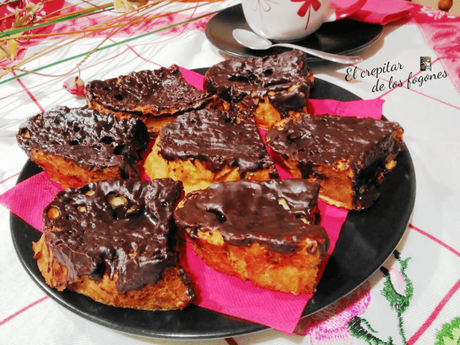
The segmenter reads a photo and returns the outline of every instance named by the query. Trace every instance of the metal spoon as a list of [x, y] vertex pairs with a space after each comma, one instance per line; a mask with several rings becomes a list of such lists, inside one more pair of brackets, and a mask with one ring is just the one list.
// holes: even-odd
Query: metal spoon
[[363, 58], [358, 56], [346, 56], [328, 53], [292, 44], [286, 43], [278, 43], [274, 44], [269, 40], [259, 36], [251, 31], [240, 29], [233, 29], [233, 36], [235, 40], [244, 46], [256, 50], [264, 50], [268, 49], [272, 47], [279, 46], [291, 48], [303, 51], [307, 53], [321, 58], [327, 60], [339, 63], [346, 64], [355, 64], [363, 61]]

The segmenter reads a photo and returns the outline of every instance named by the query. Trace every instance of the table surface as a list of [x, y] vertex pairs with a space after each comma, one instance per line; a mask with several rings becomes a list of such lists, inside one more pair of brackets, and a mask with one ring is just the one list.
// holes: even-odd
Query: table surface
[[[457, 344], [460, 334], [460, 242], [458, 238], [458, 225], [460, 221], [460, 158], [460, 96], [451, 76], [407, 85], [408, 75], [444, 74], [446, 61], [453, 61], [460, 56], [440, 56], [425, 40], [419, 26], [414, 23], [400, 22], [386, 25], [381, 38], [374, 44], [358, 53], [364, 57], [364, 61], [352, 67], [325, 62], [310, 64], [315, 76], [335, 84], [352, 92], [364, 99], [384, 99], [383, 113], [390, 120], [399, 122], [405, 130], [404, 137], [411, 154], [416, 171], [417, 193], [413, 215], [407, 230], [397, 249], [399, 257], [393, 256], [351, 296], [309, 317], [301, 320], [294, 335], [287, 335], [272, 329], [233, 338], [199, 341], [200, 344], [382, 344], [386, 343], [403, 344], [401, 332], [409, 344], [439, 344]], [[10, 214], [8, 208], [0, 207], [0, 260], [3, 264], [0, 273], [0, 344], [107, 344], [184, 344], [179, 341], [145, 339], [116, 332], [82, 318], [65, 309], [46, 295], [32, 280], [22, 267], [13, 247], [10, 231]], [[191, 69], [210, 66], [227, 58], [208, 42], [204, 33], [206, 18], [163, 34], [152, 35], [93, 54], [79, 70], [82, 80], [105, 79], [143, 69], [152, 69], [175, 64]], [[12, 188], [27, 158], [14, 140], [18, 127], [26, 118], [59, 105], [82, 106], [85, 102], [84, 98], [73, 96], [61, 87], [65, 77], [47, 77], [35, 75], [27, 75], [0, 85], [0, 195]], [[30, 69], [90, 50], [100, 39], [95, 37], [58, 51], [33, 62]], [[384, 286], [387, 276], [408, 306], [404, 311], [398, 314], [390, 297], [385, 295]], [[375, 330], [366, 336], [350, 333], [346, 326], [353, 317]], [[225, 1], [197, 9], [197, 12], [213, 11], [235, 5], [236, 1]], [[76, 64], [71, 61], [46, 69], [47, 74], [62, 74]], [[377, 78], [360, 72], [383, 66], [397, 66]], [[432, 71], [420, 72], [420, 56], [431, 56]], [[410, 281], [413, 289], [411, 296], [405, 295], [404, 288]], [[404, 81], [401, 87], [389, 88], [389, 81]], [[451, 343], [440, 331], [458, 338]], [[350, 76], [355, 67], [357, 72], [356, 80]], [[383, 85], [380, 91], [374, 90], [377, 83]], [[406, 280], [401, 274], [405, 263]], [[41, 47], [52, 42], [45, 40]]]

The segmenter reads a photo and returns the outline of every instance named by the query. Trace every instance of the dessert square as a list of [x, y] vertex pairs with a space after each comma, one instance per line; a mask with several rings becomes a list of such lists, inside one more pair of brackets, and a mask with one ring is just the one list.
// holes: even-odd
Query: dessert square
[[253, 111], [258, 126], [263, 129], [268, 129], [274, 124], [282, 119], [289, 117], [297, 118], [302, 113], [307, 112], [307, 106], [310, 90], [313, 84], [314, 78], [306, 62], [306, 54], [297, 50], [287, 52], [272, 56], [267, 56], [259, 58], [229, 59], [212, 66], [205, 74], [204, 90], [210, 93], [216, 93], [223, 99], [231, 104], [231, 110], [249, 110]]
[[252, 180], [266, 180], [279, 176], [267, 151], [253, 118], [242, 112], [221, 111], [210, 109], [204, 109], [187, 113], [177, 117], [174, 121], [165, 126], [160, 132], [151, 151], [145, 161], [144, 168], [147, 175], [152, 179], [169, 177], [183, 182], [185, 193], [198, 189], [203, 189], [217, 182], [245, 179]]
[[272, 150], [275, 160], [284, 166], [294, 177], [307, 179], [319, 182], [321, 186], [319, 194], [319, 198], [330, 204], [352, 210], [360, 210], [369, 207], [379, 196], [378, 185], [382, 183], [385, 174], [392, 170], [396, 165], [396, 155], [406, 148], [403, 139], [403, 129], [398, 123], [366, 118], [333, 116], [325, 114], [316, 116], [308, 115], [301, 116], [298, 120], [290, 120], [282, 121], [269, 130], [265, 138], [267, 144]]
[[139, 177], [140, 173], [138, 169], [142, 161], [141, 155], [147, 147], [149, 138], [146, 127], [142, 121], [133, 118], [127, 119], [119, 119], [113, 114], [102, 114], [94, 110], [86, 108], [70, 108], [61, 106], [30, 118], [21, 126], [16, 137], [19, 145], [33, 161], [45, 170], [53, 180], [58, 182], [65, 188], [75, 188], [86, 185], [87, 183], [119, 178]]
[[178, 115], [188, 111], [206, 108], [216, 108], [223, 109], [227, 107], [218, 96], [210, 94], [197, 89], [185, 81], [178, 66], [174, 65], [169, 68], [162, 68], [155, 70], [146, 70], [135, 72], [115, 78], [104, 80], [95, 80], [88, 83], [85, 88], [85, 94], [89, 106], [102, 112], [113, 112], [121, 118], [134, 116], [142, 120], [146, 125], [151, 135], [155, 136], [158, 131]]
[[183, 194], [182, 183], [168, 179], [163, 179], [150, 182], [136, 179], [97, 182], [77, 189], [68, 189], [59, 193], [54, 200], [44, 210], [44, 232], [39, 241], [33, 244], [34, 251], [38, 266], [48, 285], [60, 291], [67, 289], [87, 296], [98, 302], [118, 307], [148, 310], [163, 310], [182, 309], [193, 301], [194, 293], [187, 277], [179, 264], [176, 234], [177, 234], [172, 213]]
[[320, 218], [317, 202], [319, 184], [306, 181], [302, 179], [287, 179], [253, 182], [245, 180], [217, 183], [204, 190], [198, 190], [187, 195], [177, 208], [174, 216], [180, 232], [184, 231], [190, 239], [197, 253], [209, 267], [219, 271], [251, 282], [257, 286], [271, 290], [295, 294], [314, 292], [317, 284], [319, 267], [329, 247], [329, 238], [325, 230], [318, 223]]

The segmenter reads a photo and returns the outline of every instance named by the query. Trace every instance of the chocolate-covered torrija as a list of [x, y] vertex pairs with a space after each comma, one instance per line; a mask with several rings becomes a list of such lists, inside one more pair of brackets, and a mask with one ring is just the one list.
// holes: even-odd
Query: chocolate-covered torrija
[[300, 242], [307, 238], [315, 243], [309, 249], [313, 255], [319, 253], [322, 258], [326, 253], [329, 243], [329, 239], [324, 229], [318, 225], [320, 215], [317, 206], [319, 183], [310, 183], [300, 179], [287, 179], [265, 181], [255, 183], [243, 180], [233, 182], [217, 183], [205, 190], [197, 191], [187, 197], [183, 207], [175, 210], [175, 218], [179, 228], [190, 229], [188, 234], [192, 239], [196, 239], [198, 230], [205, 232], [219, 231], [226, 243], [238, 246], [246, 246], [256, 243], [267, 245], [271, 250], [281, 253], [293, 253], [298, 247]]
[[335, 205], [352, 209], [362, 209], [370, 206], [379, 195], [376, 186], [381, 183], [385, 174], [396, 166], [395, 156], [406, 147], [402, 138], [403, 130], [398, 123], [366, 118], [333, 116], [327, 114], [315, 116], [305, 114], [295, 121], [288, 121], [270, 129], [266, 136], [267, 145], [272, 149], [279, 161], [287, 167], [294, 176], [317, 180], [321, 183], [320, 198]]
[[209, 188], [191, 193], [179, 205], [174, 214], [175, 219], [179, 229], [187, 234], [197, 253], [210, 268], [249, 281], [256, 286], [276, 291], [297, 294], [314, 292], [318, 281], [319, 267], [329, 247], [329, 238], [324, 228], [317, 224], [320, 218], [317, 202], [319, 184], [306, 181], [302, 179], [285, 179], [254, 182], [244, 180], [212, 184]]
[[125, 119], [121, 120], [112, 114], [102, 114], [94, 110], [86, 108], [70, 108], [61, 106], [28, 119], [20, 128], [17, 137], [18, 144], [28, 155], [33, 160], [33, 152], [41, 152], [45, 154], [58, 156], [67, 161], [72, 161], [77, 165], [85, 169], [99, 171], [109, 167], [114, 167], [121, 170], [122, 177], [139, 176], [136, 166], [137, 162], [141, 161], [141, 153], [148, 145], [148, 133], [144, 123], [135, 119]]
[[248, 102], [248, 98], [257, 98], [261, 101], [266, 96], [273, 107], [285, 117], [290, 110], [299, 111], [306, 107], [310, 89], [313, 83], [313, 77], [311, 71], [307, 66], [305, 53], [295, 50], [276, 55], [262, 57], [260, 58], [228, 59], [213, 66], [206, 72], [204, 86], [206, 91], [217, 94], [225, 100], [234, 104], [241, 102], [246, 98], [245, 102]]
[[138, 115], [157, 116], [167, 114], [171, 115], [185, 112], [190, 110], [203, 108], [206, 104], [213, 101], [211, 95], [196, 88], [186, 82], [182, 75], [178, 66], [175, 65], [170, 68], [162, 68], [154, 70], [146, 70], [135, 72], [116, 78], [104, 80], [95, 80], [87, 83], [85, 90], [86, 97], [91, 107], [96, 107], [96, 104], [110, 110], [118, 112], [131, 112]]
[[137, 290], [148, 284], [157, 284], [165, 268], [177, 265], [177, 257], [173, 211], [183, 192], [182, 183], [167, 179], [150, 181], [130, 180], [116, 180], [93, 183], [78, 189], [69, 189], [59, 193], [54, 201], [44, 209], [44, 233], [46, 244], [58, 262], [67, 268], [67, 280], [73, 283], [86, 274], [91, 279], [98, 281], [104, 274], [112, 278], [117, 275], [116, 287], [121, 294], [131, 290]]
[[160, 139], [159, 144], [161, 156], [168, 161], [182, 160], [198, 160], [208, 163], [207, 167], [214, 172], [218, 171], [224, 167], [238, 167], [240, 175], [244, 177], [245, 173], [275, 167], [265, 147], [253, 119], [245, 114], [236, 112], [205, 109], [183, 114], [160, 131]]

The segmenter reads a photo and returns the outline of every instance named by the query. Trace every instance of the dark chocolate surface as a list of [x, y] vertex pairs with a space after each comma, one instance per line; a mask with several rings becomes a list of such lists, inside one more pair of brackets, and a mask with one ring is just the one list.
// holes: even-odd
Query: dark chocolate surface
[[101, 170], [108, 167], [119, 167], [130, 175], [135, 174], [135, 167], [133, 163], [141, 160], [140, 154], [148, 145], [148, 132], [143, 122], [134, 118], [127, 120], [120, 120], [112, 114], [101, 114], [94, 110], [86, 108], [71, 108], [61, 106], [30, 118], [20, 128], [16, 137], [19, 145], [31, 157], [31, 150], [42, 151], [47, 154], [51, 154], [72, 160], [78, 165], [89, 170], [95, 168]]
[[403, 130], [398, 123], [364, 118], [323, 115], [314, 116], [310, 115], [304, 115], [297, 121], [288, 121], [281, 130], [274, 127], [269, 130], [266, 137], [267, 145], [283, 158], [298, 161], [298, 166], [303, 178], [315, 177], [321, 179], [325, 177], [316, 168], [323, 165], [333, 165], [341, 161], [354, 171], [354, 176], [350, 178], [352, 182], [354, 209], [363, 209], [369, 207], [380, 196], [376, 186], [381, 183], [381, 174], [386, 173], [385, 160], [387, 156], [397, 154], [406, 147], [401, 138], [394, 138], [395, 133]]
[[[177, 258], [175, 247], [175, 227], [173, 219], [173, 211], [183, 192], [182, 183], [167, 179], [159, 179], [151, 182], [131, 179], [127, 180], [114, 180], [88, 184], [87, 186], [76, 189], [68, 189], [59, 193], [53, 202], [44, 209], [44, 225], [46, 242], [53, 252], [58, 262], [68, 269], [68, 280], [73, 281], [86, 274], [93, 280], [99, 280], [106, 271], [113, 277], [115, 273], [118, 275], [117, 288], [120, 293], [141, 288], [147, 284], [153, 284], [158, 281], [164, 268], [175, 265]], [[56, 211], [58, 215], [56, 219], [50, 218]], [[57, 228], [61, 231], [49, 231]]]
[[216, 172], [226, 166], [238, 168], [242, 177], [248, 172], [275, 167], [267, 151], [254, 121], [251, 117], [239, 117], [242, 113], [204, 109], [187, 113], [180, 116], [161, 130], [160, 135], [161, 139], [158, 144], [161, 149], [160, 153], [165, 160], [180, 160], [196, 159], [210, 163], [210, 170]]
[[[309, 220], [315, 211], [319, 185], [315, 183], [310, 183], [300, 179], [288, 179], [284, 180], [272, 180], [255, 183], [244, 180], [220, 183], [216, 183], [207, 189], [194, 192], [189, 196], [183, 208], [177, 208], [174, 215], [178, 228], [191, 228], [189, 235], [192, 239], [197, 237], [197, 231], [219, 231], [226, 243], [233, 245], [249, 245], [255, 242], [266, 245], [272, 250], [283, 253], [294, 252], [301, 241], [307, 238], [316, 243], [312, 250], [314, 255], [318, 249], [323, 257], [326, 253], [329, 245], [329, 239], [324, 229], [320, 225], [305, 224], [300, 218], [305, 217]], [[280, 198], [285, 200], [290, 209], [286, 210], [279, 202]]]
[[[307, 66], [305, 53], [296, 50], [292, 50], [275, 56], [267, 56], [259, 58], [233, 59], [226, 60], [211, 67], [206, 73], [204, 85], [205, 90], [211, 93], [216, 93], [221, 97], [227, 101], [237, 103], [247, 96], [254, 94], [260, 98], [269, 95], [271, 104], [282, 113], [287, 113], [287, 111], [292, 109], [299, 110], [306, 104], [310, 88], [312, 86], [311, 75], [311, 71]], [[288, 91], [289, 88], [294, 85], [300, 86], [294, 90]], [[270, 90], [276, 93], [271, 95]]]
[[[178, 66], [175, 65], [170, 68], [162, 68], [154, 70], [145, 70], [131, 73], [127, 75], [105, 80], [95, 80], [88, 83], [85, 88], [85, 93], [89, 102], [94, 101], [111, 110], [118, 111], [131, 112], [135, 108], [147, 107], [152, 108], [155, 112], [159, 112], [165, 109], [169, 109], [171, 114], [176, 114], [195, 109], [201, 108], [212, 99], [211, 95], [196, 88], [186, 82], [182, 75]], [[139, 114], [156, 116], [146, 110]]]
[[280, 130], [274, 127], [269, 130], [266, 137], [267, 145], [276, 152], [284, 157], [296, 160], [306, 165], [313, 165], [332, 164], [340, 160], [350, 160], [353, 169], [357, 172], [379, 157], [398, 152], [406, 147], [402, 141], [396, 140], [391, 136], [402, 127], [398, 123], [365, 118], [334, 116], [325, 114], [316, 116], [309, 115], [301, 116], [298, 121], [290, 121]]

